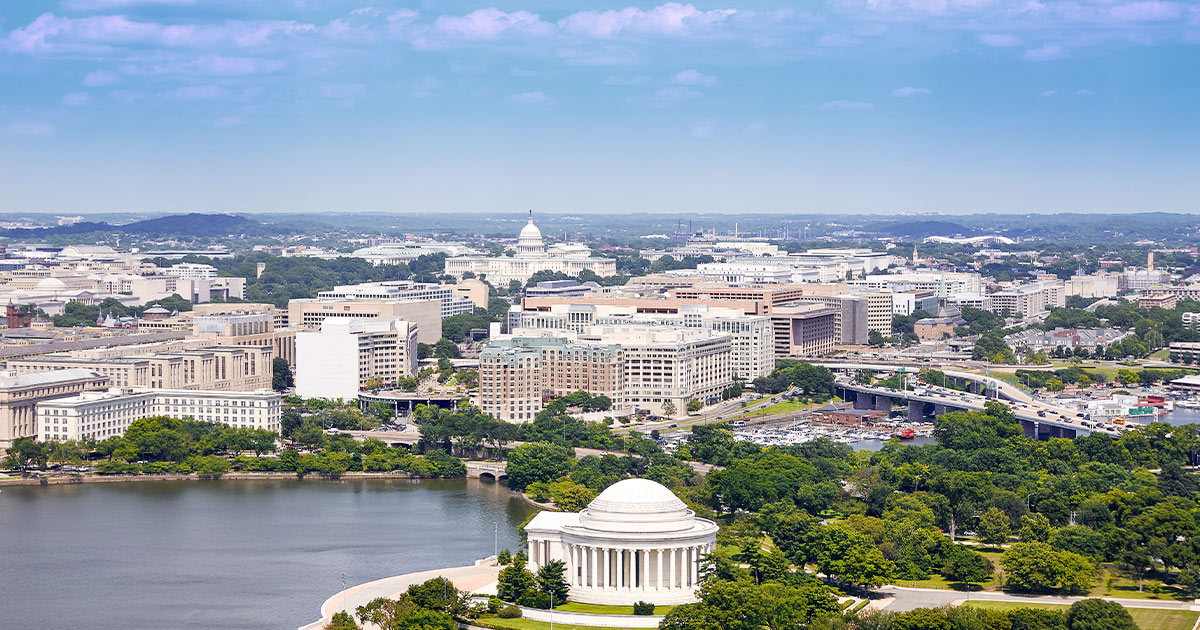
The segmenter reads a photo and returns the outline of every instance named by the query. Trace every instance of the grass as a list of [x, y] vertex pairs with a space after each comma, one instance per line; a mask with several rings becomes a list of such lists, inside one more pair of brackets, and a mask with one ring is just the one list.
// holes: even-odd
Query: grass
[[[1168, 610], [1137, 608], [1126, 608], [1135, 622], [1143, 629], [1166, 630], [1191, 630], [1196, 624], [1197, 620], [1200, 616], [1200, 612], [1177, 610]], [[1065, 610], [1070, 607], [1064, 605], [1016, 602], [973, 601], [963, 605], [1000, 610], [1009, 610], [1019, 608], [1040, 608], [1056, 610]]]
[[[547, 622], [536, 621], [522, 618], [510, 619], [492, 618], [480, 619], [490, 626], [501, 628], [519, 630], [550, 630], [550, 624]], [[612, 627], [584, 626], [555, 622], [554, 626], [555, 630], [620, 630]]]
[[[1130, 599], [1141, 599], [1153, 601], [1189, 601], [1193, 599], [1187, 590], [1172, 585], [1162, 584], [1160, 574], [1146, 574], [1143, 591], [1139, 593], [1137, 581], [1120, 573], [1110, 566], [1104, 566], [1101, 571], [1096, 581], [1096, 585], [1089, 594], [1094, 597], [1112, 597]], [[1161, 592], [1156, 595], [1150, 592], [1149, 587], [1155, 583], [1161, 584]], [[1110, 577], [1113, 581], [1112, 588], [1108, 588], [1107, 581]]]
[[[895, 585], [908, 587], [966, 591], [968, 586], [963, 583], [949, 580], [938, 574], [932, 574], [930, 578], [925, 580], [898, 580], [894, 582]], [[987, 551], [976, 548], [979, 552], [991, 561], [997, 572], [986, 582], [971, 584], [971, 591], [977, 591], [982, 590], [997, 591], [1001, 585], [1001, 577], [999, 573], [1000, 561], [1003, 553], [999, 551]]]
[[[579, 603], [575, 602], [570, 602], [554, 608], [555, 610], [580, 613], [614, 615], [633, 615], [633, 606], [604, 605]], [[674, 608], [673, 606], [656, 606], [654, 615], [664, 615]]]
[[809, 403], [793, 401], [782, 401], [769, 406], [743, 414], [729, 419], [741, 419], [767, 415], [785, 413], [797, 411], [807, 408]]

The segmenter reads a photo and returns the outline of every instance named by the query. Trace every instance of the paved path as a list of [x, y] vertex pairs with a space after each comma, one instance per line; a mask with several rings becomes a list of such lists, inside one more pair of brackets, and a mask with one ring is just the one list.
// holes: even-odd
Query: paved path
[[[894, 586], [886, 586], [877, 590], [889, 596], [889, 603], [881, 607], [889, 611], [902, 612], [917, 608], [955, 605], [968, 601], [968, 593], [941, 589], [928, 589]], [[1066, 605], [1088, 598], [1084, 596], [1025, 595], [989, 591], [982, 591], [969, 593], [969, 601], [997, 601], [1019, 603], [1057, 604]], [[1186, 601], [1135, 599], [1104, 597], [1103, 599], [1117, 602], [1126, 607], [1192, 611], [1200, 611], [1200, 605]]]
[[459, 590], [473, 593], [494, 594], [499, 569], [490, 558], [471, 566], [447, 568], [402, 575], [382, 579], [351, 587], [332, 596], [322, 604], [320, 611], [321, 618], [314, 623], [303, 626], [298, 630], [318, 630], [331, 621], [333, 615], [342, 609], [353, 615], [356, 608], [380, 597], [395, 598], [410, 586], [438, 577], [449, 578]]

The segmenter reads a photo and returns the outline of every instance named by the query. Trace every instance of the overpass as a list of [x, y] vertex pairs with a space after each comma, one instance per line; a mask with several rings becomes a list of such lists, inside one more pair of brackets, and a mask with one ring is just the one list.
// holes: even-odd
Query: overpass
[[[909, 420], [915, 421], [957, 410], [984, 410], [986, 402], [1004, 398], [1024, 430], [1027, 437], [1042, 439], [1053, 437], [1072, 438], [1094, 432], [1116, 436], [1116, 431], [1083, 424], [1084, 420], [1061, 408], [1040, 403], [1025, 395], [1025, 400], [1013, 400], [999, 386], [987, 388], [982, 384], [974, 383], [967, 392], [941, 387], [926, 385], [911, 389], [894, 389], [872, 384], [855, 383], [851, 378], [842, 377], [835, 380], [835, 390], [844, 400], [853, 402], [856, 409], [873, 409], [891, 412], [894, 401], [907, 403]], [[985, 395], [980, 392], [994, 391], [994, 396]]]
[[506, 467], [506, 462], [500, 462], [471, 460], [464, 462], [467, 478], [477, 478], [498, 481], [507, 480]]

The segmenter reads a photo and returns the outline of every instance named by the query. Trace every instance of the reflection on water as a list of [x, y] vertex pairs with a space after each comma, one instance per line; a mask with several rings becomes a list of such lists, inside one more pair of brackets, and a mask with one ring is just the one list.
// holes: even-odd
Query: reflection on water
[[0, 628], [197, 628], [293, 628], [316, 619], [320, 602], [341, 589], [343, 574], [348, 585], [408, 572], [466, 564], [493, 553], [495, 524], [499, 524], [499, 548], [518, 546], [516, 527], [532, 509], [501, 485], [473, 480], [387, 480], [321, 481], [272, 480], [249, 481], [111, 483], [37, 487], [5, 487], [0, 495], [0, 561], [6, 580]]

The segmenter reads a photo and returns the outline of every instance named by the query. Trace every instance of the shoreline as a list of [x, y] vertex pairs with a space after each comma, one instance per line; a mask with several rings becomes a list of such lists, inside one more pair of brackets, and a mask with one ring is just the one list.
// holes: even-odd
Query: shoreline
[[186, 474], [171, 473], [158, 475], [62, 475], [39, 477], [16, 477], [0, 478], [0, 487], [15, 486], [37, 486], [100, 483], [175, 481], [223, 481], [274, 480], [278, 479], [289, 480], [343, 481], [365, 479], [384, 479], [407, 480], [447, 479], [439, 477], [420, 477], [405, 473], [346, 473], [337, 477], [329, 477], [316, 474], [309, 474], [301, 477], [294, 473], [274, 472], [237, 472], [226, 473], [217, 478], [201, 477], [194, 473]]

